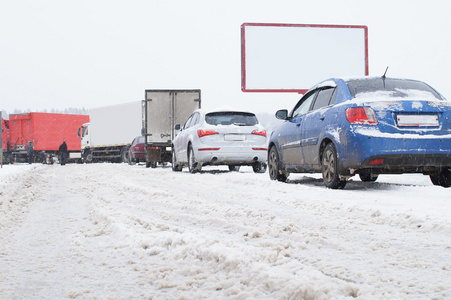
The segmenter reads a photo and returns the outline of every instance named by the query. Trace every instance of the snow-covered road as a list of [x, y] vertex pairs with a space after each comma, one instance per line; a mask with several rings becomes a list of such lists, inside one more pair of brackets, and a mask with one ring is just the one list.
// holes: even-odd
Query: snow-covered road
[[433, 186], [425, 175], [381, 176], [377, 183], [364, 183], [355, 178], [342, 190], [328, 190], [322, 184], [319, 175], [299, 175], [290, 177], [290, 183], [270, 182], [268, 174], [254, 174], [250, 168], [237, 172], [213, 171], [207, 168], [202, 174], [176, 173], [167, 168], [147, 169], [142, 165], [106, 164], [51, 166], [50, 165], [4, 165], [0, 172], [0, 299], [149, 299], [323, 299], [360, 298], [451, 299], [451, 204], [450, 189]]

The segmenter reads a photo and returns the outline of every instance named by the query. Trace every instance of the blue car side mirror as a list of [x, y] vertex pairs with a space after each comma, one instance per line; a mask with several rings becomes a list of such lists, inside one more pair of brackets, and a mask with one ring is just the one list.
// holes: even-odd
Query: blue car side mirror
[[288, 118], [288, 110], [284, 109], [282, 110], [278, 110], [275, 115], [277, 119], [283, 120], [287, 120]]

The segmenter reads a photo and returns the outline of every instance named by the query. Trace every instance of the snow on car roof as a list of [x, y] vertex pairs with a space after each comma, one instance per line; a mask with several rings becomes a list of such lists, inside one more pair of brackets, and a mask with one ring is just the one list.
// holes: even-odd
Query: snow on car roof
[[254, 114], [256, 113], [246, 110], [236, 109], [228, 106], [225, 106], [221, 107], [213, 109], [201, 109], [195, 110], [201, 112], [204, 114], [222, 112], [232, 112], [249, 113]]
[[430, 92], [411, 89], [407, 90], [401, 89], [396, 89], [396, 91], [385, 91], [365, 92], [357, 93], [354, 99], [362, 100], [383, 101], [387, 101], [388, 99], [393, 100], [416, 100], [435, 101], [439, 100]]
[[325, 81], [324, 81], [314, 86], [312, 89], [320, 88], [325, 87], [336, 87], [337, 85], [335, 81], [330, 79]]

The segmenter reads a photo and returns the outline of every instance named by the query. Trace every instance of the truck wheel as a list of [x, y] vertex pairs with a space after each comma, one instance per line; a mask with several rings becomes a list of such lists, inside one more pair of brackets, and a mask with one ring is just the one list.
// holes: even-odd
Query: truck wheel
[[178, 172], [182, 171], [183, 167], [184, 166], [182, 166], [178, 164], [177, 165], [176, 156], [174, 150], [172, 150], [172, 170], [176, 172]]
[[123, 146], [125, 147], [122, 147], [120, 155], [121, 157], [121, 162], [128, 163], [129, 159], [129, 147], [127, 146]]
[[7, 154], [3, 157], [5, 157], [5, 160], [7, 164], [14, 164], [14, 159], [13, 155], [9, 154]]
[[83, 159], [85, 163], [92, 163], [93, 161], [93, 157], [91, 151], [92, 150], [86, 150], [84, 153], [84, 159]]
[[195, 160], [194, 151], [192, 147], [193, 146], [190, 146], [188, 152], [188, 164], [189, 172], [193, 174], [201, 171], [201, 165]]
[[229, 165], [228, 168], [230, 172], [238, 172], [240, 168], [240, 166], [233, 165]]
[[146, 168], [152, 167], [150, 168], [156, 168], [157, 166], [157, 162], [150, 162], [146, 161]]
[[254, 173], [265, 173], [267, 168], [267, 165], [265, 163], [259, 162], [253, 165], [252, 166]]
[[47, 155], [44, 153], [40, 153], [38, 157], [40, 157], [36, 160], [42, 163], [43, 164], [47, 164], [47, 158], [46, 160]]

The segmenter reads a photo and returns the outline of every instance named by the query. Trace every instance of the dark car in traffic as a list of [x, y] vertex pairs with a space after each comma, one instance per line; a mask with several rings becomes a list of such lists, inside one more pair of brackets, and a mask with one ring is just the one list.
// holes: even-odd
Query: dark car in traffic
[[433, 184], [445, 187], [451, 186], [451, 103], [426, 83], [414, 80], [389, 78], [384, 76], [343, 79], [330, 79], [320, 83], [309, 90], [298, 102], [291, 111], [281, 109], [276, 113], [276, 117], [285, 121], [271, 135], [268, 148], [268, 165], [270, 178], [274, 180], [286, 181], [290, 173], [322, 173], [324, 185], [331, 189], [344, 188], [349, 178], [358, 174], [362, 181], [376, 181], [379, 174], [421, 173], [429, 176]]
[[146, 162], [145, 140], [145, 136], [139, 136], [134, 139], [129, 149], [129, 156], [128, 163], [131, 164], [135, 164], [141, 162]]

